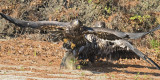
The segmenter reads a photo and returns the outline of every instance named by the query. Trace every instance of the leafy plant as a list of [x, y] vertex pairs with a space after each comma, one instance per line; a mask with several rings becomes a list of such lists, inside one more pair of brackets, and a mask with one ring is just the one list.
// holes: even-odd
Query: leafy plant
[[50, 65], [54, 64], [52, 63], [54, 62], [49, 62]]
[[77, 60], [72, 58], [70, 61], [71, 64], [75, 64], [77, 61]]
[[107, 77], [107, 75], [103, 75], [105, 76], [106, 79]]
[[37, 56], [37, 53], [35, 49], [34, 54], [34, 56]]
[[106, 6], [104, 9], [108, 12], [107, 13], [111, 14], [109, 13], [111, 13], [111, 8]]
[[12, 54], [11, 53], [10, 49], [8, 52], [8, 55]]
[[88, 3], [91, 3], [92, 1], [93, 0], [88, 0]]
[[5, 74], [6, 74], [6, 72], [2, 73]]
[[146, 79], [149, 77], [146, 75], [144, 75], [143, 78]]
[[20, 69], [23, 70], [24, 70], [24, 67], [22, 65]]
[[77, 69], [81, 69], [81, 65], [79, 65], [78, 64]]
[[142, 16], [138, 15], [134, 15], [136, 16], [130, 17], [130, 20], [134, 20], [138, 19], [140, 22], [140, 23], [145, 21], [147, 19], [151, 17], [150, 15], [146, 15]]
[[83, 72], [80, 74], [83, 76], [86, 74]]
[[115, 78], [115, 76], [116, 75], [112, 74], [112, 78]]
[[157, 40], [154, 39], [150, 40], [151, 47], [155, 49], [159, 48], [160, 44], [160, 42]]
[[140, 72], [137, 72], [136, 76], [135, 74], [135, 80], [137, 80], [140, 74]]
[[155, 53], [156, 53], [158, 61], [159, 59], [160, 61], [160, 42], [158, 40], [152, 39], [151, 41], [150, 39], [150, 43], [152, 50], [153, 48]]

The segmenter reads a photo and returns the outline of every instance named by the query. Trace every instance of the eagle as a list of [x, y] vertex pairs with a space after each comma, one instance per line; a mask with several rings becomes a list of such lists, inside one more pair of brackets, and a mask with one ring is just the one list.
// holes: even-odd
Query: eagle
[[[143, 53], [133, 46], [128, 40], [131, 39], [137, 39], [142, 37], [150, 33], [159, 29], [160, 29], [160, 25], [157, 27], [147, 32], [133, 33], [128, 33], [115, 30], [106, 28], [103, 26], [105, 26], [104, 23], [99, 23], [95, 24], [95, 27], [90, 27], [84, 26], [82, 22], [80, 20], [76, 19], [73, 20], [69, 22], [48, 21], [28, 21], [16, 19], [2, 13], [0, 13], [1, 16], [10, 22], [22, 28], [28, 27], [40, 29], [52, 29], [51, 32], [55, 34], [57, 33], [61, 34], [62, 40], [64, 43], [63, 45], [65, 49], [66, 47], [66, 52], [63, 58], [62, 59], [60, 66], [60, 68], [64, 68], [62, 67], [68, 68], [67, 64], [69, 63], [68, 60], [69, 59], [74, 59], [78, 58], [83, 59], [88, 59], [92, 62], [94, 62], [96, 56], [101, 55], [98, 57], [102, 57], [102, 55], [106, 56], [111, 55], [117, 55], [113, 53], [119, 50], [124, 50], [128, 51], [129, 50], [147, 62], [153, 65], [158, 69], [160, 69], [160, 68], [153, 60], [148, 57]], [[76, 68], [75, 66], [72, 68]]]

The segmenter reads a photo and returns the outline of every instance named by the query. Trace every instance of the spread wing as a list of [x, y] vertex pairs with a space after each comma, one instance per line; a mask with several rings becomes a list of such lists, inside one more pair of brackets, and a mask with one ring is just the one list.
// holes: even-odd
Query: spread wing
[[[96, 43], [95, 48], [96, 46], [98, 50], [99, 48], [99, 52], [96, 54], [101, 54], [103, 58], [104, 54], [107, 58], [108, 55], [112, 55], [115, 56], [119, 54], [114, 54], [113, 51], [118, 51], [117, 47], [118, 48], [119, 48], [124, 51], [126, 50], [127, 51], [131, 51], [138, 56], [152, 65], [156, 66], [157, 69], [160, 69], [160, 67], [151, 59], [147, 57], [147, 56], [137, 49], [129, 42], [125, 40], [121, 39], [111, 40], [103, 39], [98, 37], [93, 34], [89, 34], [85, 35], [85, 37], [88, 41], [92, 43]], [[129, 54], [131, 56], [133, 56], [129, 53], [125, 54], [121, 54], [118, 56], [121, 56]]]
[[87, 34], [94, 34], [92, 33], [96, 34], [97, 33], [98, 34], [99, 33], [103, 34], [102, 33], [104, 34], [105, 33], [112, 35], [110, 36], [117, 36], [117, 38], [130, 39], [135, 39], [140, 38], [150, 33], [160, 29], [160, 25], [157, 25], [159, 26], [147, 32], [135, 33], [127, 33], [119, 31], [118, 31], [111, 29], [96, 27], [92, 27], [94, 28], [88, 27], [84, 27], [87, 32]]
[[[150, 33], [159, 29], [160, 29], [160, 24], [159, 26], [147, 32], [137, 33], [127, 33], [114, 30], [105, 28], [93, 27], [94, 28], [86, 27], [85, 26], [85, 31], [87, 32], [84, 32], [85, 36], [85, 37], [88, 41], [92, 43], [96, 43], [97, 44], [99, 49], [99, 53], [103, 55], [104, 53], [107, 57], [107, 55], [112, 54], [112, 52], [118, 50], [115, 48], [119, 47], [118, 48], [124, 49], [128, 51], [130, 50], [131, 51], [135, 54], [149, 63], [155, 66], [156, 66], [157, 69], [160, 69], [160, 68], [153, 60], [149, 58], [144, 54], [133, 46], [131, 43], [126, 40], [127, 39], [136, 39], [144, 36]], [[122, 54], [119, 56], [123, 55], [127, 55], [125, 54]], [[113, 55], [118, 55], [116, 54], [115, 54]]]
[[63, 33], [65, 29], [70, 27], [70, 22], [65, 22], [51, 21], [34, 21], [36, 22], [32, 21], [27, 21], [16, 19], [2, 13], [0, 13], [1, 16], [10, 22], [22, 28], [28, 27], [40, 29], [45, 29], [43, 30], [47, 29], [51, 34], [50, 36], [49, 34], [50, 41], [54, 41], [55, 42], [59, 41], [64, 37]]
[[65, 22], [51, 21], [34, 21], [36, 22], [32, 21], [27, 21], [16, 19], [2, 13], [0, 13], [1, 16], [10, 22], [13, 23], [18, 26], [23, 28], [24, 27], [38, 28], [41, 28], [42, 26], [53, 25], [54, 26], [65, 27], [70, 25], [70, 22]]
[[137, 55], [142, 58], [142, 59], [146, 61], [152, 65], [156, 66], [157, 69], [160, 69], [160, 66], [159, 68], [158, 64], [156, 64], [153, 60], [149, 58], [144, 54], [132, 45], [127, 41], [125, 40], [118, 40], [114, 41], [111, 42], [114, 42], [116, 45], [123, 46], [121, 45], [125, 46], [131, 50]]

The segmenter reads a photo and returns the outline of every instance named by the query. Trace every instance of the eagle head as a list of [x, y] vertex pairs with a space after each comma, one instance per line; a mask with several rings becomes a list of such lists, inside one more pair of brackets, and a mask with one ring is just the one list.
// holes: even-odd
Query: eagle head
[[72, 20], [74, 21], [71, 21], [70, 26], [71, 24], [71, 29], [73, 30], [78, 29], [83, 26], [82, 22], [80, 20], [76, 19]]

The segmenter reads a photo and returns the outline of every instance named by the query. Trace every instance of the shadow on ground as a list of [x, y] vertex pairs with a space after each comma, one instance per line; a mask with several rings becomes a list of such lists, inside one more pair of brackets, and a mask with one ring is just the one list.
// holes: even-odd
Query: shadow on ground
[[[121, 74], [121, 72], [125, 73], [129, 74], [127, 73], [131, 74], [135, 74], [136, 75], [137, 74], [142, 75], [146, 74], [144, 75], [149, 75], [160, 76], [160, 74], [158, 71], [156, 74], [156, 72], [140, 72], [138, 69], [142, 69], [142, 70], [143, 71], [143, 67], [144, 69], [145, 67], [144, 71], [147, 69], [154, 70], [158, 70], [154, 67], [148, 66], [139, 65], [129, 64], [122, 64], [116, 63], [116, 64], [109, 62], [95, 62], [97, 63], [93, 63], [92, 65], [87, 66], [83, 66], [82, 68], [83, 70], [87, 70], [93, 72], [94, 74], [107, 73], [116, 72], [120, 72]], [[125, 70], [128, 68], [132, 68], [133, 70], [133, 71], [129, 70]], [[138, 70], [136, 71], [134, 71], [135, 68], [136, 69]]]

